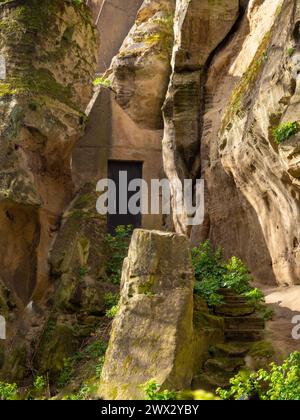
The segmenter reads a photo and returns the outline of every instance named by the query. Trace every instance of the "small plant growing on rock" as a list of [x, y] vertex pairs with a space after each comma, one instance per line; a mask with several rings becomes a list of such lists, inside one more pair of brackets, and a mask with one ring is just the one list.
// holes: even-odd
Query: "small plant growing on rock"
[[95, 371], [96, 375], [96, 379], [101, 379], [102, 371], [104, 365], [105, 357], [106, 356], [101, 356], [103, 357], [100, 357], [96, 365]]
[[106, 308], [107, 308], [106, 312], [106, 316], [109, 318], [114, 318], [116, 315], [118, 311], [118, 304], [120, 297], [121, 296], [117, 293], [113, 293], [109, 292], [110, 293], [105, 294], [104, 299]]
[[300, 124], [297, 122], [288, 122], [280, 125], [276, 128], [273, 131], [273, 133], [274, 139], [277, 144], [281, 144], [282, 142], [286, 141], [292, 136], [298, 133], [300, 129]]
[[118, 313], [119, 307], [118, 305], [115, 305], [106, 311], [106, 315], [108, 318], [112, 318], [112, 319], [116, 317], [117, 313]]
[[292, 48], [288, 48], [287, 51], [288, 56], [291, 57], [293, 56], [295, 52], [295, 48], [291, 47]]
[[143, 391], [145, 392], [146, 396], [146, 400], [176, 400], [177, 396], [177, 393], [173, 391], [166, 390], [160, 391], [161, 385], [158, 384], [155, 379], [153, 379], [140, 386]]
[[96, 86], [101, 86], [106, 88], [110, 88], [111, 86], [111, 81], [108, 79], [102, 76], [100, 76], [96, 78], [93, 83], [95, 87]]

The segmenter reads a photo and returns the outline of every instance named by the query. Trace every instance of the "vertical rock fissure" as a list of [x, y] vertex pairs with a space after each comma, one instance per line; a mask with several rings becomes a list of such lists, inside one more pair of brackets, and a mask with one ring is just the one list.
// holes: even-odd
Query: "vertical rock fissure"
[[[203, 131], [204, 97], [204, 90], [207, 65], [212, 54], [232, 29], [238, 18], [240, 9], [239, 2], [234, 0], [215, 5], [208, 2], [201, 2], [178, 0], [176, 4], [175, 23], [174, 28], [175, 38], [172, 61], [172, 73], [163, 110], [164, 120], [163, 159], [165, 172], [170, 182], [173, 208], [177, 207], [177, 211], [173, 211], [173, 219], [175, 230], [179, 233], [190, 235], [191, 229], [188, 218], [190, 215], [187, 208], [178, 211], [183, 200], [181, 185], [184, 179], [192, 178], [194, 181], [201, 169], [200, 158], [200, 139]], [[213, 30], [213, 21], [218, 18], [218, 31]], [[197, 25], [192, 23], [197, 21]], [[191, 30], [195, 32], [191, 35]]]

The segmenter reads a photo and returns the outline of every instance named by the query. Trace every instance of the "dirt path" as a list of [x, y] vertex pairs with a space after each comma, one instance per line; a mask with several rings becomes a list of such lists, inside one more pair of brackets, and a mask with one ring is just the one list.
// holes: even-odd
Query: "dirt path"
[[[297, 340], [292, 337], [292, 331], [295, 326], [292, 322], [293, 316], [299, 316], [298, 326], [300, 323], [300, 286], [296, 286], [283, 288], [275, 287], [272, 288], [260, 285], [259, 287], [262, 289], [266, 297], [266, 303], [272, 307], [274, 311], [274, 316], [272, 320], [267, 323], [267, 337], [273, 344], [277, 352], [277, 357], [280, 361], [293, 351], [300, 351], [300, 338]], [[300, 327], [297, 331], [300, 332]]]

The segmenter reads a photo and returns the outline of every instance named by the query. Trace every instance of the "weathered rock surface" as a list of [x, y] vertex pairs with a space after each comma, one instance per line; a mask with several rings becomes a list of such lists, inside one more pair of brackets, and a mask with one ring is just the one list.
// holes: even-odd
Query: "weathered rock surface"
[[17, 0], [0, 3], [0, 55], [4, 57], [6, 62], [6, 75], [0, 82], [0, 114], [1, 118], [0, 131], [1, 144], [0, 149], [0, 253], [1, 277], [8, 286], [12, 287], [23, 301], [27, 303], [38, 283], [41, 287], [38, 293], [42, 294], [48, 282], [48, 271], [47, 256], [52, 235], [57, 228], [62, 211], [69, 203], [72, 197], [72, 187], [70, 167], [70, 158], [72, 147], [82, 132], [85, 120], [84, 111], [92, 93], [92, 83], [96, 62], [96, 37], [88, 9], [83, 4], [62, 0], [28, 1]]
[[106, 356], [99, 393], [104, 399], [124, 399], [145, 398], [139, 386], [150, 380], [155, 378], [158, 384], [170, 389], [185, 389], [189, 387], [191, 382], [193, 369], [193, 291], [194, 277], [192, 268], [188, 241], [186, 237], [174, 234], [155, 231], [136, 230], [133, 236], [128, 255], [123, 267], [121, 298], [119, 305], [119, 311], [113, 324], [111, 337]]
[[[200, 146], [200, 140], [199, 135], [202, 128], [203, 96], [205, 80], [205, 68], [210, 55], [225, 38], [237, 19], [239, 8], [239, 0], [229, 0], [218, 2], [191, 0], [179, 0], [176, 4], [176, 9], [174, 26], [175, 40], [173, 48], [172, 65], [173, 70], [164, 107], [164, 131], [163, 148], [164, 168], [170, 182], [174, 202], [182, 200], [178, 186], [178, 181], [194, 178], [199, 174], [200, 166], [199, 152]], [[188, 224], [188, 210], [184, 208], [182, 214], [174, 213], [173, 219], [176, 231], [180, 233], [189, 233], [190, 228]]]
[[[267, 6], [267, 2], [251, 10], [248, 19], [255, 21], [256, 31], [260, 33], [260, 39], [255, 45], [251, 62], [247, 68], [241, 60], [243, 49], [231, 65], [231, 70], [235, 75], [237, 67], [243, 75], [233, 92], [230, 104], [225, 114], [220, 135], [220, 151], [223, 166], [228, 174], [232, 175], [238, 188], [246, 198], [255, 211], [272, 261], [272, 268], [278, 282], [282, 284], [298, 284], [300, 280], [300, 267], [299, 262], [300, 250], [299, 245], [300, 233], [298, 220], [300, 215], [299, 194], [299, 152], [297, 142], [299, 135], [292, 137], [278, 147], [274, 141], [273, 132], [281, 123], [299, 121], [299, 77], [295, 67], [300, 48], [298, 31], [300, 14], [300, 8], [296, 1], [279, 2], [269, 2], [268, 14], [269, 20], [259, 11]], [[245, 41], [246, 45], [250, 43], [249, 38], [254, 35], [250, 33]]]
[[173, 21], [175, 6], [175, 0], [145, 0], [138, 13], [135, 24], [125, 40], [118, 55], [114, 59], [111, 66], [111, 85], [116, 94], [115, 97], [117, 102], [140, 127], [148, 129], [161, 129], [163, 125], [161, 111], [168, 85], [171, 70], [170, 63], [173, 41]]
[[[96, 34], [88, 7], [78, 2], [63, 0], [14, 0], [0, 3], [0, 55], [7, 65], [0, 81], [0, 269], [0, 311], [6, 318], [7, 338], [1, 345], [1, 378], [7, 381], [21, 381], [32, 372], [35, 354], [47, 323], [53, 302], [53, 290], [50, 286], [49, 251], [60, 225], [62, 213], [74, 197], [71, 175], [71, 151], [76, 141], [82, 134], [86, 118], [84, 111], [92, 93], [92, 81], [95, 75], [97, 43]], [[60, 366], [69, 354], [70, 348], [62, 352], [61, 335], [53, 338], [52, 357], [56, 358], [55, 348], [60, 358]], [[82, 299], [89, 308], [95, 307], [95, 302]], [[38, 367], [48, 364], [44, 358]], [[48, 296], [48, 306], [41, 299]], [[75, 263], [68, 270], [73, 274]], [[66, 324], [59, 320], [57, 325]], [[65, 260], [63, 252], [60, 259]]]
[[[222, 0], [145, 0], [137, 16], [136, 22], [107, 74], [122, 114], [118, 112], [113, 117], [122, 120], [120, 133], [127, 140], [137, 127], [143, 129], [148, 141], [155, 130], [165, 129], [163, 144], [164, 168], [172, 186], [173, 200], [177, 197], [177, 182], [187, 178], [204, 177], [206, 184], [206, 213], [204, 225], [192, 228], [187, 223], [187, 214], [173, 216], [176, 232], [187, 234], [196, 245], [208, 238], [214, 245], [223, 247], [225, 256], [236, 255], [246, 261], [257, 280], [297, 285], [300, 281], [299, 179], [300, 175], [299, 132], [279, 145], [274, 142], [274, 129], [282, 123], [299, 121], [300, 6], [296, 0]], [[70, 159], [72, 149], [84, 126], [84, 111], [92, 93], [91, 84], [96, 66], [96, 37], [89, 13], [84, 4], [65, 0], [12, 0], [0, 4], [0, 64], [6, 63], [6, 73], [0, 81], [0, 310], [8, 318], [8, 341], [0, 349], [1, 377], [21, 380], [35, 370], [55, 376], [61, 371], [65, 357], [69, 357], [94, 330], [105, 310], [104, 293], [115, 290], [106, 282], [104, 249], [105, 221], [95, 213], [94, 185], [84, 185], [74, 200]], [[124, 267], [121, 303], [104, 368], [101, 396], [115, 398], [142, 397], [139, 385], [154, 377], [164, 387], [175, 389], [189, 386], [195, 365], [200, 366], [209, 343], [222, 340], [222, 321], [206, 312], [193, 314], [192, 288], [193, 280], [186, 237], [154, 232], [137, 231]], [[48, 291], [48, 306], [42, 310], [38, 304]], [[19, 309], [33, 297], [32, 306], [23, 311]], [[93, 1], [95, 18], [101, 2]], [[97, 139], [93, 139], [89, 152], [92, 157]], [[50, 275], [58, 287], [49, 289]], [[98, 170], [96, 163], [90, 166], [88, 174]], [[112, 130], [108, 118], [105, 129]], [[108, 159], [103, 154], [100, 165]], [[126, 159], [132, 155], [126, 150]]]

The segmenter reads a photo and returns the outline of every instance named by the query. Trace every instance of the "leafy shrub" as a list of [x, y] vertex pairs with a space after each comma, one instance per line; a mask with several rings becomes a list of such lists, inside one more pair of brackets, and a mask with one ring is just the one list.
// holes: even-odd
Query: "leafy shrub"
[[115, 235], [107, 234], [105, 238], [105, 242], [108, 250], [109, 260], [107, 264], [106, 271], [108, 276], [113, 284], [120, 284], [121, 275], [122, 271], [123, 259], [127, 256], [129, 245], [130, 240], [132, 233], [133, 228], [130, 224], [129, 226], [118, 226], [115, 230]]
[[289, 139], [291, 136], [296, 134], [300, 129], [300, 124], [297, 122], [288, 122], [280, 125], [275, 129], [273, 131], [274, 138], [276, 143], [279, 144]]
[[18, 389], [16, 384], [15, 383], [11, 384], [2, 382], [0, 382], [0, 400], [17, 400], [18, 398]]
[[267, 371], [262, 369], [254, 373], [246, 372], [241, 372], [230, 380], [231, 388], [228, 390], [217, 389], [217, 394], [223, 399], [231, 399], [235, 400], [242, 399], [253, 394], [257, 395], [260, 400], [300, 400], [300, 352], [294, 352], [284, 361], [282, 365], [277, 365], [276, 363], [272, 363]]
[[167, 390], [160, 391], [160, 385], [158, 385], [155, 379], [153, 379], [140, 386], [143, 391], [145, 392], [147, 401], [148, 400], [176, 400], [177, 394], [176, 392]]
[[195, 293], [204, 298], [208, 305], [212, 307], [221, 305], [223, 302], [223, 296], [218, 292], [222, 288], [227, 288], [244, 297], [251, 303], [256, 304], [264, 300], [263, 293], [259, 290], [252, 287], [250, 283], [251, 277], [247, 268], [243, 262], [236, 257], [231, 257], [227, 263], [223, 261], [221, 249], [214, 251], [208, 241], [205, 243], [192, 250], [192, 260], [194, 268], [196, 280], [195, 289]]
[[236, 257], [232, 257], [229, 261], [225, 266], [226, 272], [223, 278], [222, 285], [224, 287], [232, 290], [238, 294], [245, 294], [245, 295], [253, 289], [250, 285], [251, 277], [247, 268], [241, 260]]
[[208, 241], [198, 247], [192, 250], [192, 260], [194, 268], [196, 280], [195, 288], [195, 292], [205, 299], [205, 300], [209, 306], [217, 306], [222, 304], [223, 300], [222, 296], [218, 292], [222, 284], [223, 277], [226, 271], [223, 262], [221, 248], [214, 252]]

